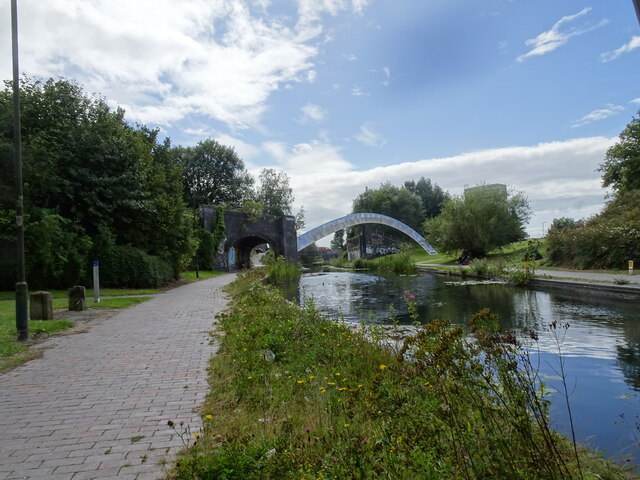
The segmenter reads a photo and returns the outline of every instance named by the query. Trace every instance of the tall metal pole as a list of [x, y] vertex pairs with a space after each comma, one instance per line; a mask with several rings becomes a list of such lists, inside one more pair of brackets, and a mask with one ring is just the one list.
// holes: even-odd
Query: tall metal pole
[[16, 177], [16, 191], [17, 195], [16, 210], [17, 244], [17, 271], [16, 294], [16, 327], [19, 340], [27, 340], [29, 336], [28, 323], [28, 289], [25, 272], [24, 233], [24, 216], [22, 170], [21, 139], [20, 102], [18, 48], [17, 0], [11, 0], [12, 51], [13, 65], [13, 91], [14, 123], [14, 146]]

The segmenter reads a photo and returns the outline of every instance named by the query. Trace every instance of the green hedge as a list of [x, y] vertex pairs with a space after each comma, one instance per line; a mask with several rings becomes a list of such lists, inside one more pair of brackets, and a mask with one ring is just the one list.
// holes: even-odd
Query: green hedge
[[112, 246], [100, 261], [100, 282], [102, 286], [136, 288], [162, 287], [174, 279], [173, 270], [170, 263], [158, 257], [149, 255], [140, 249], [128, 246]]

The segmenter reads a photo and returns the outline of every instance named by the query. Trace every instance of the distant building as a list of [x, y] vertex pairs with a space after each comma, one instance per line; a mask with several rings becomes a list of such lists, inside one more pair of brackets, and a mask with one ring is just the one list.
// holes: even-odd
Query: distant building
[[493, 183], [495, 184], [486, 184], [478, 185], [474, 187], [469, 187], [464, 189], [464, 194], [466, 195], [468, 191], [481, 190], [479, 189], [486, 190], [495, 190], [503, 192], [506, 194], [507, 192], [507, 186], [503, 184]]

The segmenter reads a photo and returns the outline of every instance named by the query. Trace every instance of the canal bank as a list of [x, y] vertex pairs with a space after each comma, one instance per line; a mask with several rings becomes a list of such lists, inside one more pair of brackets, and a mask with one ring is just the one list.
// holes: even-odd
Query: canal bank
[[[594, 272], [587, 272], [571, 270], [544, 270], [536, 270], [534, 278], [529, 281], [529, 285], [541, 288], [561, 288], [579, 291], [590, 291], [608, 295], [621, 295], [628, 298], [640, 298], [640, 275], [628, 275]], [[464, 275], [471, 276], [471, 270], [469, 266], [461, 266], [456, 269], [452, 270], [450, 265], [421, 263], [416, 264], [418, 272], [460, 276]]]

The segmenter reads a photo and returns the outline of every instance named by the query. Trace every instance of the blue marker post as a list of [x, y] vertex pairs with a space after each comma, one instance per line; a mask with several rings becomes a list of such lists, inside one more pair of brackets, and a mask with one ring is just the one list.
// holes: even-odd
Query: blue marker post
[[94, 303], [100, 303], [99, 277], [99, 261], [94, 259], [93, 264], [93, 287], [94, 299]]

